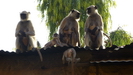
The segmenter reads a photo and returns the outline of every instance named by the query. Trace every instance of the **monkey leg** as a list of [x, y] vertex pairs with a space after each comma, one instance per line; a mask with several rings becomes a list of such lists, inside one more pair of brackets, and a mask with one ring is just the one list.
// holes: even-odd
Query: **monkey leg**
[[98, 35], [96, 36], [96, 40], [94, 46], [95, 44], [95, 48], [99, 48], [97, 49], [102, 48], [103, 48], [103, 35], [102, 31], [99, 31]]
[[16, 41], [16, 52], [19, 53], [25, 52], [27, 48], [24, 44], [23, 41], [23, 37], [19, 36], [17, 36]]
[[78, 45], [80, 47], [79, 34], [74, 32], [72, 32], [69, 37], [69, 45], [73, 46], [74, 47]]
[[37, 46], [37, 41], [35, 37], [36, 36], [28, 36], [29, 38], [29, 46], [31, 47], [28, 47], [28, 50], [33, 50], [33, 52], [35, 48], [36, 50]]
[[45, 51], [47, 48], [51, 48], [52, 47], [52, 43], [51, 42], [47, 42], [49, 43], [45, 44], [44, 49]]
[[76, 36], [72, 39], [75, 39], [75, 43], [74, 41], [75, 47], [77, 44], [79, 48], [80, 46], [80, 37], [78, 32], [73, 33], [75, 34], [71, 34]]
[[22, 52], [20, 48], [21, 48], [21, 46], [19, 42], [20, 38], [19, 40], [19, 37], [16, 37], [16, 53], [21, 53]]
[[19, 37], [16, 37], [16, 49], [20, 49]]
[[64, 65], [65, 63], [65, 59], [63, 55], [62, 62]]
[[78, 38], [76, 33], [75, 35], [74, 31], [71, 35], [71, 36], [70, 40], [71, 38], [70, 42], [71, 40], [71, 44], [74, 48], [75, 47], [77, 42], [79, 42], [77, 40]]
[[72, 35], [69, 34], [64, 34], [62, 38], [62, 42], [61, 40], [60, 42], [65, 44], [69, 46], [71, 46], [70, 36]]
[[85, 38], [85, 42], [84, 40], [86, 47], [91, 47], [92, 43], [91, 38], [89, 33], [86, 33]]
[[53, 42], [52, 40], [53, 44], [54, 47], [54, 45], [58, 46], [63, 47], [63, 43], [61, 43], [61, 42], [57, 37], [56, 40], [55, 38]]

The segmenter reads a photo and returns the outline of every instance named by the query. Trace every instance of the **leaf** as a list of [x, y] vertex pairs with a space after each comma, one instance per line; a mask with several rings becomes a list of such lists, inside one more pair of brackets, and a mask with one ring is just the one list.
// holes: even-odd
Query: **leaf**
[[112, 41], [113, 45], [122, 46], [129, 44], [132, 42], [133, 42], [132, 40], [133, 40], [131, 37], [131, 35], [122, 29], [119, 29], [118, 27], [118, 29], [110, 33], [110, 37]]
[[45, 15], [46, 15], [45, 13], [44, 15], [44, 11], [47, 11], [47, 16], [46, 20], [47, 20], [47, 22], [46, 26], [49, 28], [50, 32], [49, 35], [51, 40], [53, 34], [56, 32], [59, 25], [63, 18], [68, 15], [69, 11], [73, 9], [76, 9], [80, 11], [81, 13], [79, 24], [80, 26], [80, 38], [83, 45], [84, 43], [83, 44], [84, 40], [83, 42], [84, 38], [84, 24], [86, 20], [86, 8], [90, 6], [91, 5], [96, 5], [98, 7], [98, 11], [101, 15], [103, 19], [104, 25], [104, 32], [108, 33], [106, 32], [108, 32], [108, 28], [112, 27], [110, 26], [111, 22], [111, 18], [109, 10], [110, 7], [115, 7], [116, 4], [115, 1], [111, 0], [36, 0], [38, 1], [38, 5], [37, 8], [40, 12], [41, 10], [42, 18], [46, 17]]

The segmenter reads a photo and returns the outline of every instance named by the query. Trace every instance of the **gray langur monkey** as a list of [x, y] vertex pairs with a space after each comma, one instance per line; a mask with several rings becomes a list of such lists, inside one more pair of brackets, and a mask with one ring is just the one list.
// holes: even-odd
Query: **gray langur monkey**
[[76, 63], [80, 61], [80, 58], [76, 58], [76, 52], [74, 48], [70, 48], [65, 51], [64, 52], [62, 58], [63, 64], [65, 64], [66, 60], [68, 64], [72, 63]]
[[35, 37], [35, 33], [34, 28], [31, 21], [29, 20], [29, 16], [30, 12], [24, 11], [23, 10], [20, 14], [20, 19], [21, 19], [18, 23], [17, 25], [15, 34], [16, 38], [16, 53], [21, 53], [25, 52], [29, 50], [34, 50], [32, 51], [37, 50], [40, 56], [41, 62], [42, 60], [42, 56], [40, 52], [37, 48], [37, 41]]
[[87, 10], [87, 14], [88, 16], [85, 23], [85, 43], [86, 47], [87, 47], [91, 49], [95, 49], [97, 50], [100, 49], [98, 48], [103, 49], [103, 42], [104, 44], [103, 35], [107, 36], [111, 41], [111, 39], [104, 33], [103, 32], [103, 21], [101, 16], [98, 12], [97, 7], [94, 5], [92, 5], [88, 7]]
[[60, 41], [64, 43], [65, 43], [70, 46], [74, 46], [74, 47], [78, 45], [79, 46], [80, 46], [80, 42], [79, 37], [80, 39], [79, 32], [79, 26], [78, 21], [80, 17], [80, 12], [78, 10], [72, 9], [74, 10], [71, 10], [69, 14], [67, 15], [69, 16], [67, 16], [61, 21], [59, 29], [59, 33]]
[[54, 33], [53, 38], [53, 39], [44, 45], [44, 50], [47, 50], [45, 49], [50, 48], [55, 45], [58, 46], [62, 47], [65, 46], [69, 46], [67, 44], [60, 42], [59, 37], [60, 36], [56, 33]]

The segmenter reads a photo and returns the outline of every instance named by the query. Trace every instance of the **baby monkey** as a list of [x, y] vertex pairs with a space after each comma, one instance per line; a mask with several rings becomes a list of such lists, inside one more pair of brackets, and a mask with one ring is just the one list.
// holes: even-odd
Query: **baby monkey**
[[80, 58], [76, 58], [76, 52], [74, 48], [70, 48], [66, 50], [63, 54], [62, 58], [63, 64], [65, 64], [66, 60], [68, 64], [72, 63], [76, 63], [80, 61]]
[[53, 39], [47, 43], [45, 44], [44, 49], [45, 50], [48, 48], [50, 48], [55, 45], [58, 46], [62, 47], [65, 46], [69, 46], [66, 44], [61, 42], [59, 38], [59, 36], [56, 32], [53, 36]]

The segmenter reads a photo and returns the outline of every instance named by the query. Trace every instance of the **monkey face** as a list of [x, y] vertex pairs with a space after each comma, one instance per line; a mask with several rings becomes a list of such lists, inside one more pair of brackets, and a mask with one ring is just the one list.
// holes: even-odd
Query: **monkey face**
[[60, 36], [56, 33], [54, 33], [53, 37], [57, 37]]
[[95, 5], [91, 5], [91, 6], [87, 8], [87, 14], [89, 14], [94, 13], [97, 8]]
[[27, 19], [27, 14], [20, 14], [21, 19]]
[[87, 8], [87, 12], [88, 14], [91, 13], [91, 8]]
[[77, 16], [75, 17], [79, 18], [80, 17], [80, 13], [77, 13]]
[[71, 12], [71, 15], [76, 19], [80, 18], [80, 12], [77, 10], [73, 9]]
[[30, 12], [24, 11], [20, 13], [20, 17], [23, 21], [23, 19], [28, 19], [28, 14], [29, 16]]

